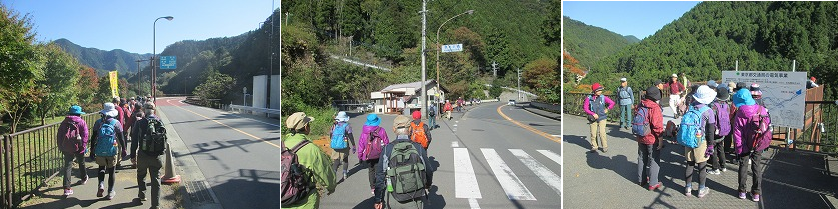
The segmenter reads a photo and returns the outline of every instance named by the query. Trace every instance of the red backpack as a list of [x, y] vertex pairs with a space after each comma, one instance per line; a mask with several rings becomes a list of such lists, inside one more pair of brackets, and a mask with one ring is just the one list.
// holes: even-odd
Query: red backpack
[[65, 120], [62, 125], [60, 130], [58, 132], [58, 141], [59, 149], [65, 154], [83, 154], [85, 149], [83, 143], [80, 131], [81, 129], [78, 123], [74, 121], [70, 120]]
[[377, 127], [377, 128], [371, 131], [369, 135], [369, 139], [367, 142], [366, 148], [364, 151], [364, 155], [366, 160], [373, 159], [379, 159], [384, 145], [382, 138], [382, 137], [379, 136], [379, 131], [382, 127]]
[[313, 190], [313, 186], [307, 173], [304, 166], [300, 165], [296, 154], [299, 149], [311, 142], [307, 140], [304, 140], [290, 149], [286, 148], [284, 141], [281, 146], [282, 149], [281, 154], [281, 204], [285, 205], [288, 204], [293, 204], [304, 198]]

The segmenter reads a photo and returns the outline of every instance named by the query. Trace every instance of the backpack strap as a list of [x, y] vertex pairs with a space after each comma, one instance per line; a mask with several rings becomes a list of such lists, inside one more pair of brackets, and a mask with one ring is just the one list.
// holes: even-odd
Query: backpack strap
[[[304, 146], [310, 143], [310, 141], [308, 140], [303, 140], [303, 141], [299, 143], [292, 148], [291, 147], [291, 152], [296, 154], [298, 150], [302, 148]], [[284, 146], [284, 143], [283, 144]]]

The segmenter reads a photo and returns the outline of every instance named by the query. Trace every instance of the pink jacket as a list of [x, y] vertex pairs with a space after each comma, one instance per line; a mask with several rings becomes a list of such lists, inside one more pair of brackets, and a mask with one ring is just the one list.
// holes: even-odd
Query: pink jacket
[[385, 128], [378, 126], [372, 126], [364, 125], [360, 136], [357, 145], [357, 153], [358, 158], [362, 161], [367, 160], [363, 153], [365, 153], [367, 146], [366, 148], [367, 143], [370, 139], [371, 132], [378, 128], [378, 135], [382, 138], [382, 142], [386, 145], [390, 142], [386, 132]]
[[[739, 107], [732, 119], [733, 130], [733, 138], [735, 150], [736, 154], [742, 154], [747, 153], [751, 151], [750, 145], [753, 144], [753, 140], [754, 130], [746, 128], [750, 117], [758, 113], [761, 108], [757, 103], [753, 105], [743, 105]], [[763, 150], [768, 147], [768, 143], [764, 143], [759, 147], [757, 147], [757, 150]], [[768, 114], [767, 109], [762, 108], [762, 114]], [[768, 120], [769, 124], [770, 124], [770, 119]]]

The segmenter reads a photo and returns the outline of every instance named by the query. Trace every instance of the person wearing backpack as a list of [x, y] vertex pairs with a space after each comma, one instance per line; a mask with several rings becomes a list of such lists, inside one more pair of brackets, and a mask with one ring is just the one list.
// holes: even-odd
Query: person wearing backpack
[[57, 144], [64, 157], [63, 180], [64, 196], [68, 196], [73, 194], [73, 191], [71, 187], [72, 165], [74, 160], [79, 164], [79, 172], [80, 184], [85, 184], [89, 178], [87, 174], [84, 157], [89, 137], [88, 125], [86, 123], [81, 117], [81, 115], [85, 114], [80, 106], [75, 105], [70, 107], [66, 117], [59, 126], [57, 134]]
[[369, 114], [362, 130], [361, 135], [359, 139], [357, 156], [360, 162], [364, 163], [368, 168], [368, 176], [370, 188], [373, 194], [375, 189], [375, 175], [378, 168], [379, 158], [383, 149], [390, 141], [385, 129], [380, 126], [381, 119], [375, 114]]
[[310, 122], [316, 120], [312, 117], [308, 117], [304, 112], [297, 112], [287, 117], [285, 125], [289, 132], [288, 134], [281, 138], [282, 144], [281, 189], [280, 193], [282, 194], [281, 203], [281, 208], [319, 208], [320, 200], [320, 192], [316, 189], [317, 187], [324, 188], [330, 195], [335, 189], [335, 174], [331, 167], [331, 159], [324, 152], [309, 140], [307, 136], [311, 132]]
[[632, 113], [632, 109], [634, 105], [635, 100], [632, 88], [628, 86], [626, 78], [620, 78], [621, 84], [617, 91], [618, 93], [620, 109], [620, 124], [621, 128], [625, 128], [627, 130], [631, 128], [631, 122], [633, 114]]
[[[122, 108], [119, 97], [113, 97], [112, 102], [115, 106], [116, 112], [117, 110], [117, 116], [114, 118], [117, 119], [120, 124], [125, 124], [125, 120], [127, 117], [125, 113], [124, 108]], [[119, 149], [118, 154], [120, 155], [118, 159], [117, 163], [115, 167], [117, 168], [121, 167], [121, 162], [122, 160], [126, 160], [127, 156], [127, 151], [126, 147], [122, 146]], [[120, 144], [127, 144], [127, 134], [123, 132], [123, 137], [120, 138]], [[125, 130], [124, 126], [121, 126], [122, 130]]]
[[428, 127], [432, 130], [435, 129], [437, 125], [436, 122], [437, 108], [435, 103], [430, 103], [428, 107], [427, 113], [428, 115], [428, 119], [430, 127]]
[[[331, 140], [330, 147], [334, 150], [331, 154], [331, 159], [333, 160], [332, 169], [337, 176], [338, 172], [338, 168], [343, 164], [343, 170], [341, 179], [337, 181], [346, 180], [348, 173], [348, 158], [350, 150], [355, 154], [355, 144], [354, 137], [352, 133], [352, 129], [348, 122], [349, 118], [345, 112], [340, 111], [335, 118], [336, 122], [331, 128], [330, 137]], [[348, 147], [347, 142], [351, 143]]]
[[409, 136], [410, 118], [400, 115], [395, 118], [393, 126], [394, 132], [397, 136], [396, 140], [386, 145], [380, 156], [380, 160], [379, 167], [376, 173], [375, 193], [374, 200], [375, 204], [374, 209], [391, 208], [424, 208], [428, 193], [428, 190], [432, 184], [432, 172], [426, 151], [417, 143], [410, 140]]
[[452, 106], [450, 102], [451, 101], [446, 100], [445, 104], [444, 105], [444, 110], [446, 114], [446, 118], [450, 121], [452, 117], [451, 118], [451, 114], [453, 110]]
[[116, 165], [119, 160], [121, 147], [125, 146], [123, 137], [124, 137], [122, 126], [116, 117], [118, 117], [118, 112], [114, 103], [105, 103], [101, 112], [102, 117], [95, 122], [93, 129], [93, 136], [90, 141], [91, 151], [91, 156], [99, 166], [98, 171], [98, 178], [99, 182], [98, 186], [97, 197], [104, 197], [104, 184], [105, 174], [109, 175], [108, 182], [108, 192], [107, 199], [112, 199], [116, 194], [114, 190], [115, 177], [114, 174]]
[[[732, 121], [733, 125], [732, 133], [733, 137], [735, 154], [738, 159], [739, 170], [738, 177], [738, 190], [740, 199], [746, 199], [746, 191], [748, 167], [751, 167], [752, 179], [752, 185], [750, 193], [753, 201], [760, 202], [762, 174], [762, 163], [761, 165], [762, 154], [768, 147], [773, 136], [770, 126], [771, 124], [769, 112], [765, 107], [760, 105], [752, 98], [751, 91], [746, 88], [741, 88], [734, 96], [734, 104], [738, 109]], [[744, 159], [748, 159], [754, 163], [747, 164]]]
[[598, 149], [597, 138], [598, 133], [601, 140], [603, 153], [608, 151], [606, 131], [607, 117], [608, 110], [612, 109], [615, 103], [611, 99], [606, 96], [602, 95], [603, 87], [598, 83], [594, 83], [592, 86], [592, 95], [589, 95], [585, 100], [583, 106], [584, 111], [588, 114], [588, 119], [590, 126], [591, 135], [590, 140], [592, 147], [589, 153], [596, 153]]
[[156, 109], [154, 103], [146, 103], [144, 108], [143, 118], [137, 121], [133, 125], [131, 135], [132, 138], [130, 150], [131, 162], [137, 166], [138, 198], [142, 201], [146, 201], [147, 197], [145, 191], [147, 190], [145, 179], [148, 173], [151, 180], [151, 209], [159, 208], [161, 178], [160, 180], [160, 171], [163, 167], [163, 155], [166, 148], [167, 142], [166, 130], [162, 122], [155, 114]]
[[646, 90], [646, 94], [639, 105], [632, 121], [631, 129], [638, 142], [638, 180], [641, 186], [648, 185], [648, 189], [651, 191], [661, 187], [661, 183], [658, 178], [659, 171], [660, 151], [663, 146], [663, 140], [661, 140], [661, 135], [664, 131], [663, 118], [661, 108], [657, 102], [661, 99], [661, 92], [657, 86], [652, 86]]
[[432, 140], [432, 137], [430, 133], [429, 127], [421, 121], [421, 113], [418, 111], [414, 111], [412, 114], [413, 121], [410, 124], [410, 130], [409, 128], [410, 135], [410, 139], [415, 142], [420, 144], [423, 149], [427, 150]]
[[718, 86], [716, 100], [710, 105], [712, 109], [716, 114], [716, 130], [714, 136], [712, 153], [710, 160], [713, 166], [713, 170], [708, 170], [709, 175], [710, 174], [718, 175], [728, 170], [725, 168], [726, 158], [724, 150], [725, 146], [725, 140], [731, 132], [731, 127], [730, 112], [731, 106], [728, 102], [730, 96], [728, 88], [725, 86]]
[[715, 114], [709, 105], [716, 97], [716, 92], [706, 85], [702, 85], [691, 93], [693, 101], [688, 108], [688, 111], [683, 114], [680, 127], [677, 134], [676, 138], [679, 143], [685, 147], [685, 155], [687, 163], [685, 177], [685, 196], [692, 196], [692, 184], [695, 165], [698, 165], [699, 181], [698, 198], [703, 197], [709, 193], [709, 189], [705, 185], [707, 172], [705, 172], [708, 158], [712, 152], [708, 153], [708, 145], [712, 139], [708, 135], [715, 133], [716, 125]]

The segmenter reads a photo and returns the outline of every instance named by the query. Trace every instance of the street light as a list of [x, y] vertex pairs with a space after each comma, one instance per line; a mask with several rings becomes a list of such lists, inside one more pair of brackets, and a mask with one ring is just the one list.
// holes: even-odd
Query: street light
[[151, 81], [152, 91], [151, 93], [153, 97], [153, 101], [155, 105], [156, 103], [156, 81], [155, 77], [156, 73], [156, 67], [155, 63], [156, 57], [156, 22], [161, 19], [166, 19], [170, 21], [173, 20], [173, 16], [166, 16], [155, 19], [153, 26], [153, 55], [151, 59], [152, 70], [151, 75]]
[[[437, 90], [435, 91], [439, 91], [440, 89], [439, 67], [439, 59], [441, 48], [439, 41], [440, 32], [442, 27], [449, 21], [456, 18], [457, 17], [466, 14], [473, 14], [475, 10], [467, 10], [466, 12], [456, 15], [450, 18], [444, 22], [440, 25], [437, 31], [436, 42], [436, 44], [438, 48], [436, 55], [436, 62], [437, 80], [436, 78], [437, 84]], [[439, 103], [439, 97], [434, 97], [437, 99], [437, 103]]]

